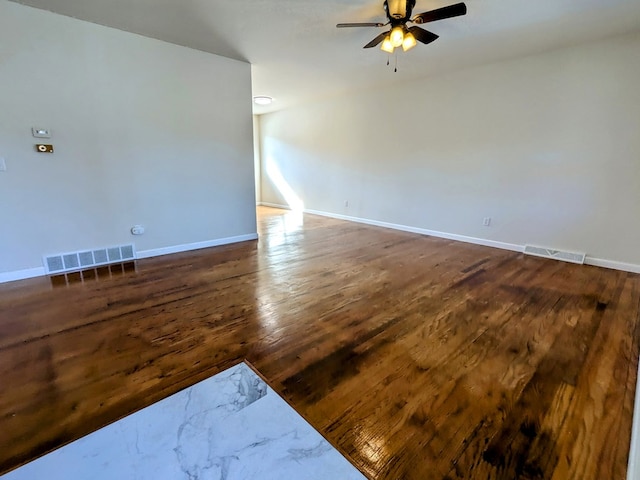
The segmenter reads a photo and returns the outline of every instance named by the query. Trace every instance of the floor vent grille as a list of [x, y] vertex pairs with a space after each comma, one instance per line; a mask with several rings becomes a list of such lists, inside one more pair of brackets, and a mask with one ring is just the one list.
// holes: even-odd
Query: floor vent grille
[[566, 261], [571, 263], [584, 264], [586, 254], [584, 253], [570, 252], [545, 248], [528, 245], [526, 245], [524, 251], [525, 254], [547, 258]]
[[55, 274], [71, 272], [110, 264], [135, 260], [135, 250], [133, 244], [125, 245], [96, 249], [65, 253], [43, 257], [44, 268], [47, 274]]

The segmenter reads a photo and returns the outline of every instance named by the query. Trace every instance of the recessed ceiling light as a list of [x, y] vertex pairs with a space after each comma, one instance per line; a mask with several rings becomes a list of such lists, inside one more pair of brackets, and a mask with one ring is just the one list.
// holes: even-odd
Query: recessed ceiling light
[[255, 104], [260, 105], [269, 105], [273, 102], [273, 98], [268, 96], [255, 96], [254, 99]]

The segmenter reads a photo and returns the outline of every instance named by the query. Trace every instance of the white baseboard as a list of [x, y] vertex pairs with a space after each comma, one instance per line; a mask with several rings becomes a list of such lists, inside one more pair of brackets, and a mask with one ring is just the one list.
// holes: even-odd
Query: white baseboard
[[[140, 259], [200, 249], [254, 240], [258, 240], [258, 234], [254, 233], [232, 237], [180, 245], [136, 252], [136, 259]], [[3, 283], [47, 275], [43, 266], [24, 270], [8, 272], [0, 272], [0, 283]]]
[[639, 360], [638, 372], [635, 395], [634, 409], [631, 440], [629, 456], [627, 474], [627, 480], [640, 480], [640, 362]]
[[291, 210], [290, 206], [286, 205], [277, 204], [268, 202], [258, 202], [257, 205], [259, 206], [263, 206], [288, 210]]
[[344, 215], [308, 209], [304, 212], [312, 214], [376, 226], [425, 235], [479, 245], [519, 252], [524, 251], [524, 246], [485, 239], [460, 235], [397, 224], [348, 216]]
[[[586, 256], [584, 264], [600, 267], [624, 271], [635, 273], [640, 273], [640, 265], [609, 260], [590, 257]], [[640, 477], [637, 479], [640, 480]]]
[[255, 233], [213, 240], [173, 246], [147, 250], [137, 252], [137, 258], [139, 259], [189, 251], [218, 246], [247, 241], [257, 240], [259, 234]]
[[4, 272], [0, 273], [0, 283], [4, 283], [14, 281], [43, 276], [45, 275], [45, 271], [44, 267], [38, 267], [34, 268], [9, 272]]
[[[496, 248], [519, 252], [524, 252], [524, 245], [520, 245], [467, 236], [437, 231], [414, 227], [356, 217], [309, 209], [304, 209], [305, 213], [307, 213], [376, 226], [426, 235]], [[640, 273], [640, 265], [597, 258], [586, 256], [584, 264], [588, 265], [612, 269], [634, 273]], [[263, 205], [278, 208], [289, 209], [289, 207], [275, 204], [262, 203]]]

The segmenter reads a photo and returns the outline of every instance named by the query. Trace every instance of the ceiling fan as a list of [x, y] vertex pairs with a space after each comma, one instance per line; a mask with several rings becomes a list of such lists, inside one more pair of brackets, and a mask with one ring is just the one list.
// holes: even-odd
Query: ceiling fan
[[412, 13], [416, 0], [385, 0], [383, 5], [388, 19], [388, 23], [340, 23], [335, 26], [339, 28], [356, 27], [382, 27], [390, 25], [391, 29], [377, 36], [363, 48], [372, 48], [382, 43], [381, 50], [392, 54], [396, 47], [402, 47], [405, 52], [416, 46], [417, 41], [427, 45], [435, 40], [440, 36], [416, 26], [407, 27], [407, 23], [423, 24], [466, 14], [467, 10], [464, 2], [424, 12], [412, 17]]

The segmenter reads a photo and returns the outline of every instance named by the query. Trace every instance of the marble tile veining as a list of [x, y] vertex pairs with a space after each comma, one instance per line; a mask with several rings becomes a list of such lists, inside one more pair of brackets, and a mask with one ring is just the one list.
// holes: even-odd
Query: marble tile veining
[[111, 480], [115, 478], [134, 480], [241, 480], [247, 479], [346, 480], [366, 479], [354, 467], [247, 366], [242, 363], [218, 374], [2, 476], [1, 480], [86, 480]]

